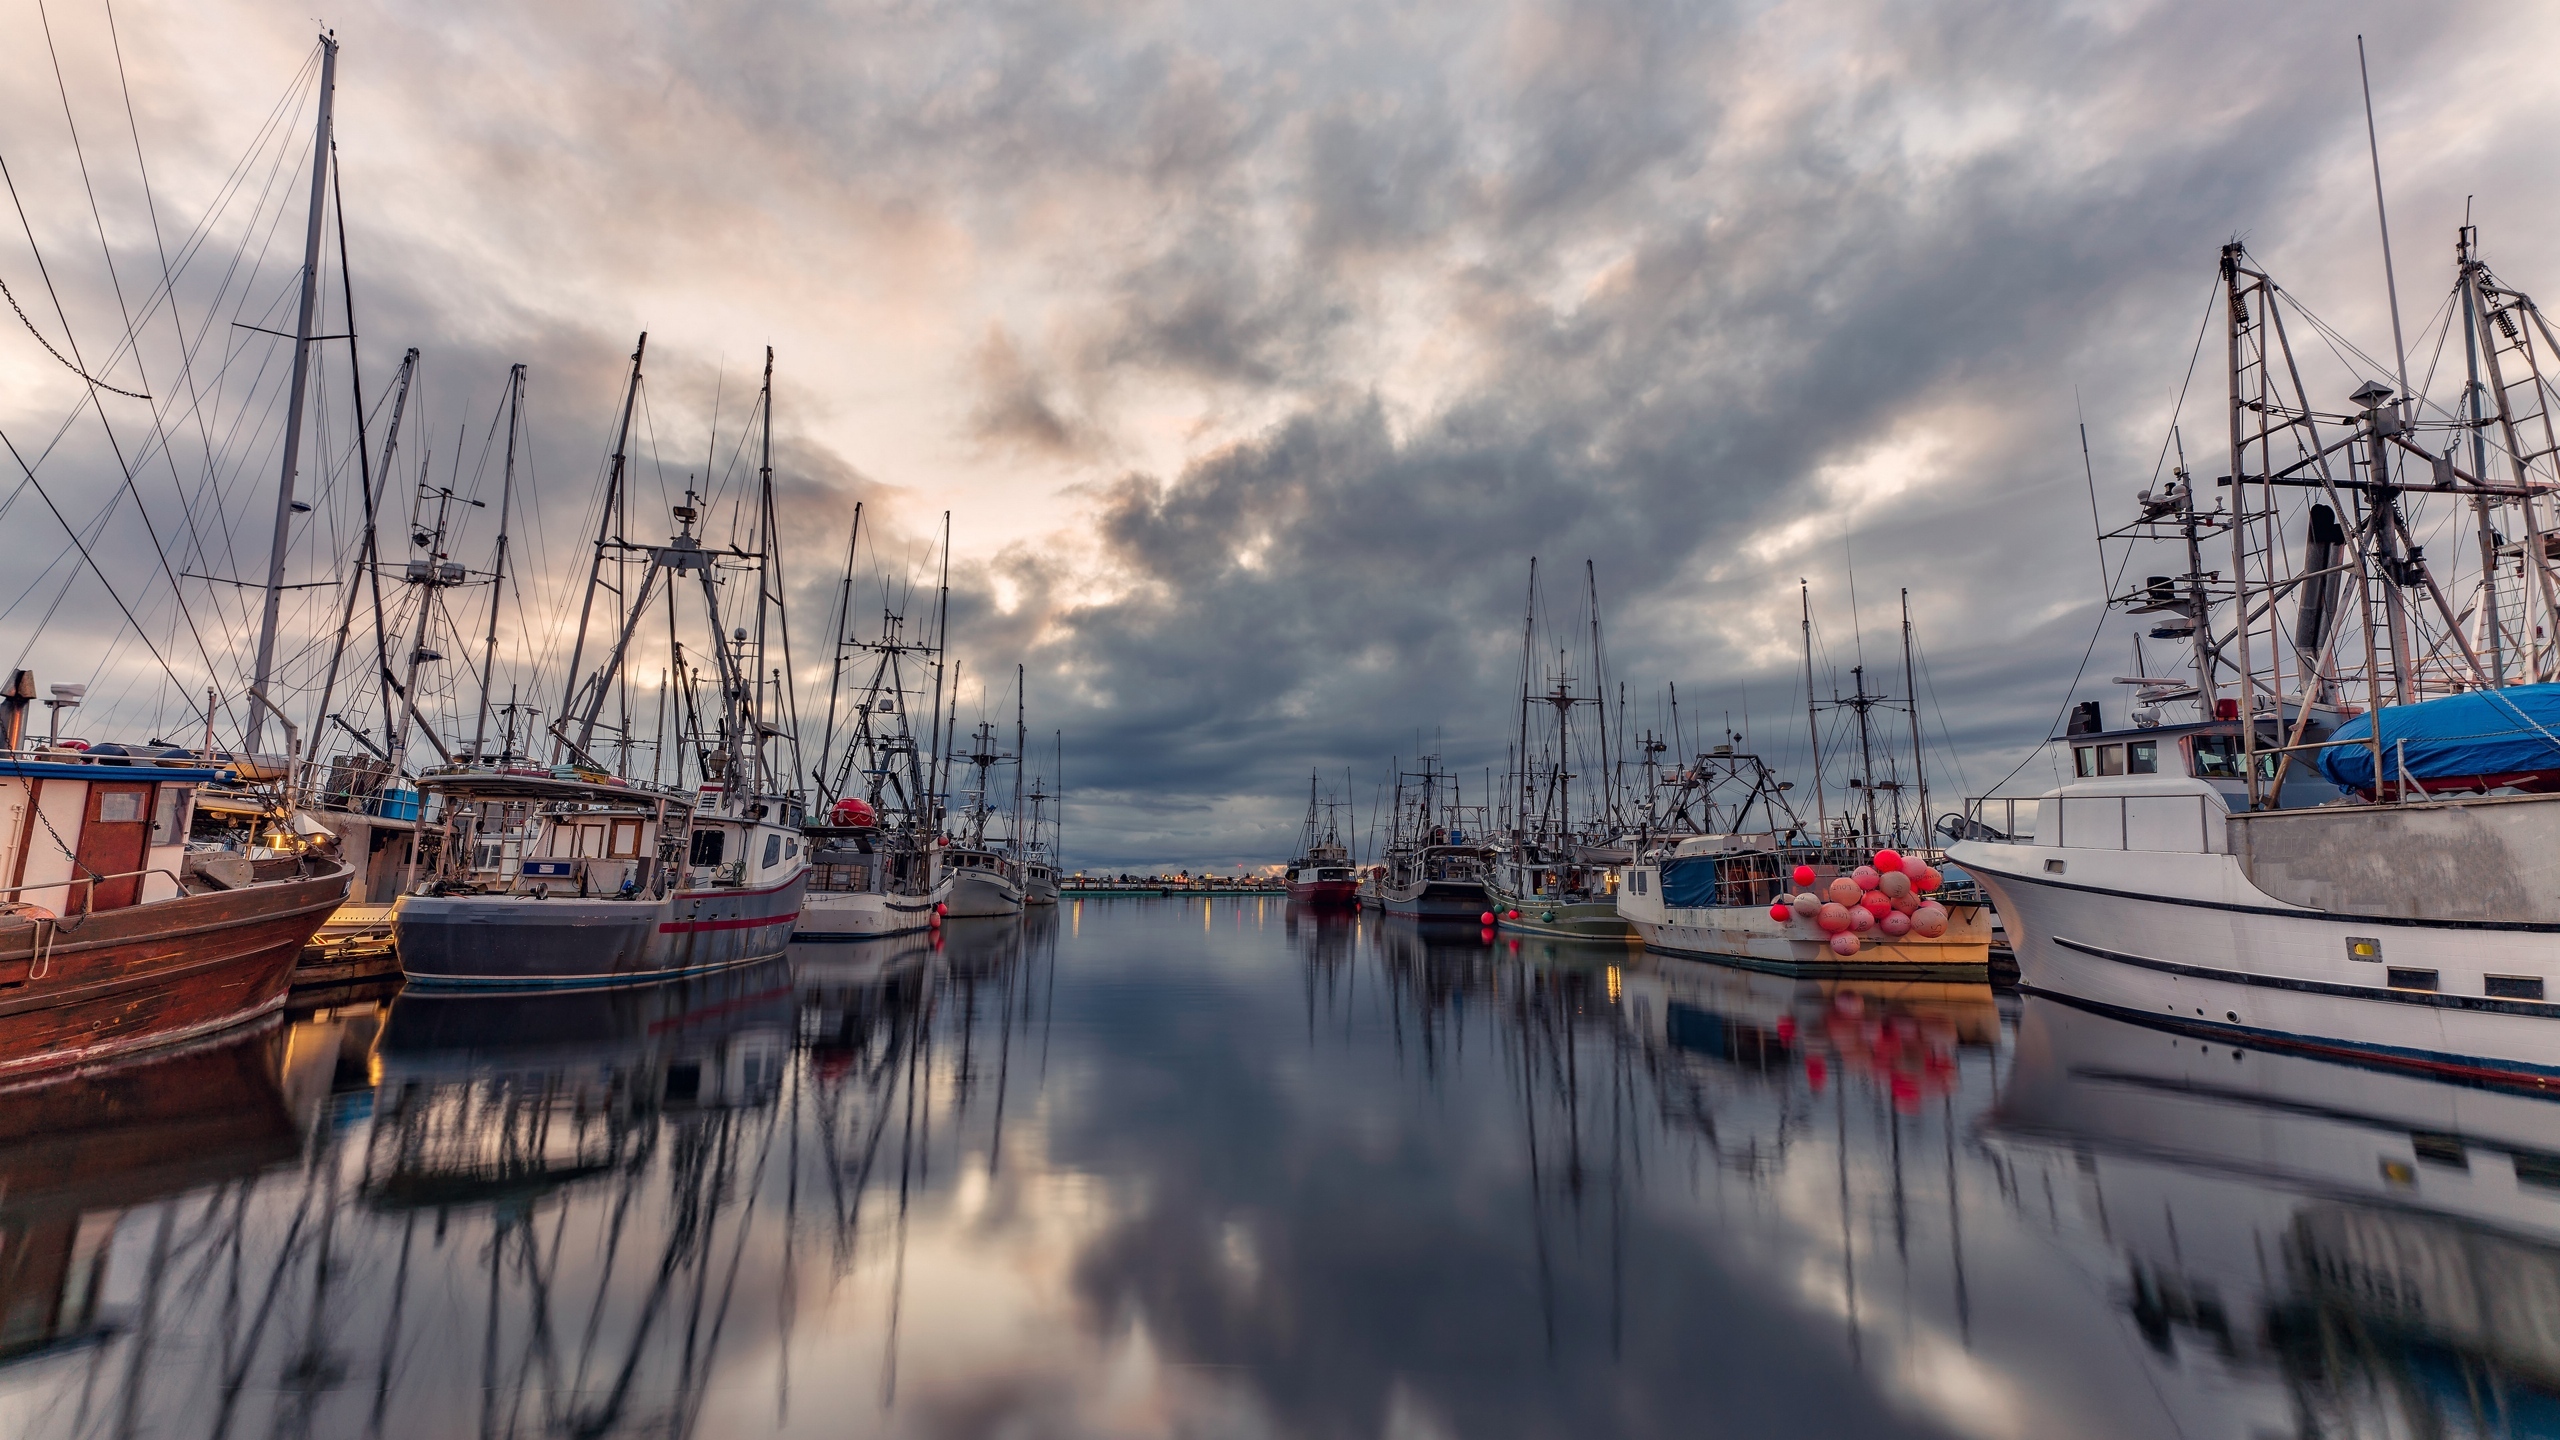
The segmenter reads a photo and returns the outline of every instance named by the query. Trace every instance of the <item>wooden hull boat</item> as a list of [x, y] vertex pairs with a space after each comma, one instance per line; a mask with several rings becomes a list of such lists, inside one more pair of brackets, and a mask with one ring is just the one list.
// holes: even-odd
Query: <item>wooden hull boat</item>
[[212, 1034], [272, 1013], [282, 1005], [297, 960], [318, 928], [345, 899], [352, 873], [345, 865], [307, 862], [294, 877], [62, 917], [22, 914], [0, 916], [0, 1086]]

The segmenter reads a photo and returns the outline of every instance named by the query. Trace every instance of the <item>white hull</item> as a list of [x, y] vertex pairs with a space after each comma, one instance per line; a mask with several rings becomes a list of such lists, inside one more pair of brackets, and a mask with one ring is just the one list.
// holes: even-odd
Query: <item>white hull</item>
[[942, 884], [949, 918], [975, 918], [1019, 915], [1024, 905], [1023, 891], [1012, 878], [992, 869], [955, 869], [947, 873]]
[[911, 933], [928, 929], [933, 922], [937, 897], [870, 892], [812, 891], [804, 896], [795, 941], [848, 941]]
[[1622, 883], [1617, 898], [1619, 912], [1648, 949], [1672, 955], [1846, 971], [1982, 971], [1988, 964], [1991, 929], [1989, 908], [1976, 905], [1950, 905], [1948, 931], [1934, 939], [1910, 934], [1895, 940], [1871, 931], [1854, 957], [1839, 956], [1830, 949], [1830, 936], [1809, 920], [1774, 920], [1767, 906], [1667, 909], [1656, 884], [1640, 894]]
[[2024, 986], [2127, 1015], [2394, 1065], [2477, 1076], [2560, 1080], [2560, 1003], [2491, 995], [2492, 984], [2560, 996], [2560, 924], [2446, 921], [2334, 913], [2287, 903], [2256, 887], [2233, 854], [2047, 847], [2030, 844], [1965, 842], [1952, 855], [1990, 890], [2005, 920]]

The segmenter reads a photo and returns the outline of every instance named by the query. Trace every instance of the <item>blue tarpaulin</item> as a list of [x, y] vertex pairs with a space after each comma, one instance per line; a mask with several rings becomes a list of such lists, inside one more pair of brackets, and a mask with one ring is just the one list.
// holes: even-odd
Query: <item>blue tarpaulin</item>
[[[2385, 777], [2396, 780], [2404, 763], [2409, 777], [2422, 782], [2560, 769], [2560, 684], [2540, 684], [2471, 692], [2379, 711]], [[2368, 793], [2374, 788], [2373, 714], [2341, 725], [2319, 756], [2319, 769], [2333, 784]]]
[[1666, 859], [1661, 866], [1662, 900], [1666, 907], [1676, 909], [1707, 908], [1717, 905], [1717, 879], [1716, 856], [1705, 855]]

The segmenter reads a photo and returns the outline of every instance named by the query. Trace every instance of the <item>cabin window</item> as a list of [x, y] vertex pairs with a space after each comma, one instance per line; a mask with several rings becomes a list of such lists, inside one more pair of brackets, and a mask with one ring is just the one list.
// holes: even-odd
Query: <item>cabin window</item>
[[635, 819], [612, 821], [610, 855], [615, 858], [633, 858], [639, 854], [641, 838], [641, 822]]
[[[2192, 762], [2191, 773], [2198, 778], [2240, 779], [2244, 772], [2243, 738], [2236, 735], [2198, 735], [2190, 741]], [[2281, 757], [2271, 750], [2262, 750], [2257, 757], [2260, 776], [2265, 779], [2274, 779]]]
[[2225, 735], [2198, 735], [2191, 739], [2191, 773], [2198, 778], [2241, 778], [2237, 737]]
[[716, 866], [722, 863], [725, 850], [725, 833], [716, 829], [703, 829], [692, 832], [689, 864], [700, 867]]
[[2138, 775], [2157, 773], [2157, 741], [2130, 742], [2127, 746], [2127, 773]]
[[1632, 884], [1634, 893], [1641, 895], [1648, 894], [1648, 871], [1639, 870], [1632, 872]]
[[2075, 746], [2074, 751], [2076, 776], [2080, 778], [2091, 778], [2097, 775], [2096, 746]]
[[162, 785], [157, 788], [154, 815], [154, 843], [163, 844], [178, 843], [185, 838], [187, 799], [190, 786]]
[[2106, 744], [2098, 747], [2098, 774], [2103, 777], [2124, 775], [2125, 771], [2125, 747], [2120, 744]]
[[134, 823], [141, 820], [143, 791], [129, 789], [101, 790], [99, 795], [96, 819], [101, 823], [110, 824]]
[[605, 853], [606, 827], [602, 824], [584, 824], [578, 827], [578, 841], [577, 854], [580, 858], [599, 857]]
[[2484, 992], [2488, 997], [2540, 1001], [2545, 999], [2545, 982], [2542, 977], [2489, 975], [2484, 978]]
[[782, 838], [779, 834], [768, 835], [762, 862], [762, 868], [770, 869], [778, 865], [781, 861]]

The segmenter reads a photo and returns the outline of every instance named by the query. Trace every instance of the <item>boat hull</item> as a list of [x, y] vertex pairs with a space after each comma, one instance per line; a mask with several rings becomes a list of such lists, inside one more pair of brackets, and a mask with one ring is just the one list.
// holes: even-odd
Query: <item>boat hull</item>
[[1292, 903], [1314, 909], [1352, 909], [1360, 904], [1360, 886], [1357, 880], [1293, 882], [1286, 886], [1287, 899]]
[[1658, 894], [1639, 895], [1622, 888], [1617, 907], [1645, 947], [1659, 953], [1774, 970], [1781, 973], [1864, 978], [1983, 980], [1988, 974], [1991, 926], [1989, 907], [1961, 903], [1948, 905], [1949, 925], [1944, 935], [1933, 939], [1916, 935], [1889, 938], [1870, 932], [1855, 957], [1842, 957], [1830, 949], [1830, 937], [1810, 920], [1775, 920], [1767, 906], [1726, 906], [1672, 909], [1662, 905]]
[[1020, 914], [1024, 904], [1023, 891], [1012, 879], [993, 869], [966, 868], [947, 871], [944, 880], [946, 915], [951, 918], [986, 918]]
[[650, 983], [748, 964], [783, 953], [799, 921], [807, 874], [804, 866], [780, 884], [753, 888], [682, 889], [659, 901], [505, 895], [402, 897], [393, 917], [402, 964], [412, 988], [533, 990], [584, 988]]
[[2560, 1002], [2488, 994], [2492, 978], [2560, 997], [2560, 923], [2426, 922], [2402, 917], [2345, 915], [2288, 904], [2256, 888], [2228, 854], [2101, 851], [1967, 841], [1952, 853], [1995, 897], [2019, 962], [2022, 987], [2127, 1018], [2379, 1065], [2477, 1080], [2560, 1085]]
[[1380, 907], [1387, 914], [1434, 921], [1477, 923], [1488, 904], [1487, 890], [1481, 880], [1431, 879], [1409, 886], [1381, 885], [1378, 892]]
[[1577, 940], [1628, 943], [1639, 939], [1632, 924], [1620, 913], [1614, 899], [1558, 901], [1546, 897], [1513, 895], [1490, 881], [1484, 887], [1497, 928], [1507, 932]]
[[295, 965], [313, 934], [345, 898], [354, 872], [342, 864], [320, 874], [103, 911], [70, 921], [0, 919], [0, 1085], [92, 1065], [213, 1034], [269, 1014], [282, 1006]]
[[793, 939], [800, 941], [852, 941], [919, 932], [932, 926], [937, 898], [932, 895], [910, 895], [875, 892], [810, 891], [805, 894]]

